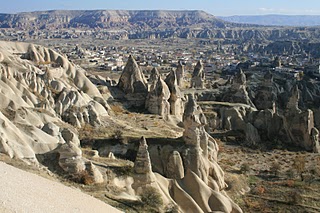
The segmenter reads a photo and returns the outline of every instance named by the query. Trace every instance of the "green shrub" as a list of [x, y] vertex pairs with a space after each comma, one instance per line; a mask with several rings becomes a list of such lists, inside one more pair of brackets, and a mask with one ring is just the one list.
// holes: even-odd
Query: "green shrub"
[[243, 174], [247, 174], [250, 170], [250, 168], [249, 164], [245, 163], [243, 163], [240, 168], [240, 172]]
[[151, 187], [146, 187], [146, 188], [141, 196], [141, 200], [143, 203], [148, 205], [152, 207], [156, 207], [157, 208], [162, 206], [163, 205], [163, 201], [161, 196], [160, 194], [155, 188]]
[[273, 162], [270, 168], [271, 172], [273, 172], [275, 176], [278, 176], [279, 174], [279, 172], [281, 168], [279, 163], [277, 162]]

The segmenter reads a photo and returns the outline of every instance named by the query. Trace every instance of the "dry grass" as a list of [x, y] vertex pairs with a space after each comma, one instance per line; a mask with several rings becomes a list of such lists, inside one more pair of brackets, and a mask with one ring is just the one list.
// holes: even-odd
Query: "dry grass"
[[124, 107], [118, 104], [116, 105], [110, 105], [111, 110], [116, 114], [114, 115], [125, 114], [123, 113], [128, 112], [123, 108]]
[[[226, 172], [226, 181], [231, 176], [240, 176], [239, 169], [245, 163], [249, 164], [250, 170], [246, 176], [247, 182], [251, 189], [249, 193], [241, 195], [231, 188], [228, 193], [241, 207], [246, 212], [319, 212], [320, 208], [320, 176], [317, 174], [309, 175], [310, 171], [308, 168], [313, 168], [318, 167], [319, 154], [303, 152], [299, 153], [280, 150], [275, 150], [267, 152], [263, 152], [226, 144], [222, 143], [224, 148], [219, 157], [219, 163]], [[305, 171], [303, 174], [305, 180], [301, 181], [300, 175], [295, 170], [294, 162], [297, 158], [301, 159], [301, 155], [305, 162]], [[272, 169], [276, 163], [277, 175]], [[235, 181], [236, 177], [230, 180], [234, 186]], [[288, 171], [293, 171], [294, 175], [289, 175]], [[307, 176], [312, 177], [312, 181], [309, 181]]]

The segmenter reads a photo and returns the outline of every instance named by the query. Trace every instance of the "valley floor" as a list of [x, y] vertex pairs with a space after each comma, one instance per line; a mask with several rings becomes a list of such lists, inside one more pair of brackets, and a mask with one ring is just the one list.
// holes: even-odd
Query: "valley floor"
[[[311, 174], [312, 169], [319, 170], [320, 154], [301, 152], [292, 152], [284, 150], [261, 151], [255, 150], [224, 142], [220, 142], [219, 163], [226, 173], [226, 181], [229, 185], [229, 193], [245, 212], [320, 212], [320, 179], [319, 174]], [[303, 181], [294, 167], [294, 163], [297, 156], [301, 156], [305, 161], [303, 176]], [[246, 171], [242, 171], [243, 165], [247, 165]], [[247, 186], [242, 183], [245, 178]], [[279, 165], [276, 170], [274, 165]], [[250, 189], [248, 193], [243, 192]]]

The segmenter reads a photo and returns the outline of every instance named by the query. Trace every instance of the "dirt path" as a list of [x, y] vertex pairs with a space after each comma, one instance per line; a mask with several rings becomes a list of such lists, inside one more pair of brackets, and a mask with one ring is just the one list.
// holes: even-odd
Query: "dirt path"
[[54, 182], [31, 173], [26, 172], [1, 162], [0, 163], [0, 212], [11, 213], [11, 212], [22, 213], [44, 213], [42, 212], [50, 213], [63, 212], [68, 213], [101, 212], [116, 213], [120, 211], [90, 196], [83, 193], [79, 190], [70, 188], [60, 183]]

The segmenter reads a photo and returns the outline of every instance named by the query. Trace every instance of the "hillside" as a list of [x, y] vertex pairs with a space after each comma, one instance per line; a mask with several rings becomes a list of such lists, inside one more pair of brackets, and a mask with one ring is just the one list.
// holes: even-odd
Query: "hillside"
[[83, 28], [110, 28], [133, 29], [137, 28], [144, 29], [175, 27], [183, 27], [187, 26], [189, 27], [203, 25], [210, 27], [224, 28], [226, 23], [226, 22], [218, 19], [212, 15], [202, 11], [182, 11], [146, 10], [137, 11], [113, 10], [86, 10], [80, 11], [55, 10], [51, 11], [34, 12], [13, 14], [0, 14], [0, 28], [33, 28], [38, 29], [51, 28], [68, 28], [72, 27]]
[[[16, 168], [1, 162], [0, 163], [0, 169], [1, 191], [0, 200], [2, 201], [0, 205], [0, 211], [5, 213], [14, 212], [43, 212], [44, 208], [48, 212], [87, 212], [91, 211], [96, 212], [106, 212], [115, 213], [120, 211], [104, 203], [99, 200], [85, 194], [78, 190], [73, 189], [62, 184]], [[24, 179], [21, 179], [22, 175]], [[63, 194], [63, 196], [59, 195]], [[50, 199], [46, 198], [50, 197]]]
[[[301, 28], [289, 26], [290, 27], [274, 26], [270, 25], [285, 25], [286, 17], [272, 17], [264, 19], [261, 17], [248, 17], [246, 23], [234, 23], [239, 21], [240, 17], [223, 18], [227, 20], [223, 20], [203, 11], [194, 10], [186, 11], [154, 10], [57, 10], [47, 11], [29, 12], [13, 14], [0, 14], [0, 40], [23, 41], [32, 41], [44, 39], [70, 39], [79, 38], [84, 39], [89, 37], [97, 39], [110, 40], [145, 39], [154, 39], [177, 38], [190, 39], [194, 38], [209, 39], [223, 39], [235, 43], [248, 41], [261, 43], [271, 41], [283, 41], [292, 40], [317, 41], [319, 37], [319, 31], [313, 27]], [[295, 24], [292, 20], [289, 25], [304, 25], [307, 19], [301, 19], [301, 22]], [[299, 17], [291, 17], [291, 19], [300, 20]], [[269, 25], [268, 27], [257, 24]], [[314, 20], [312, 25], [317, 24]], [[256, 21], [251, 23], [250, 19]]]
[[230, 16], [226, 17], [222, 16], [217, 18], [224, 20], [225, 21], [237, 23], [248, 24], [264, 25], [269, 26], [319, 26], [320, 24], [320, 16], [316, 15], [257, 15], [258, 16], [254, 15], [250, 16]]

